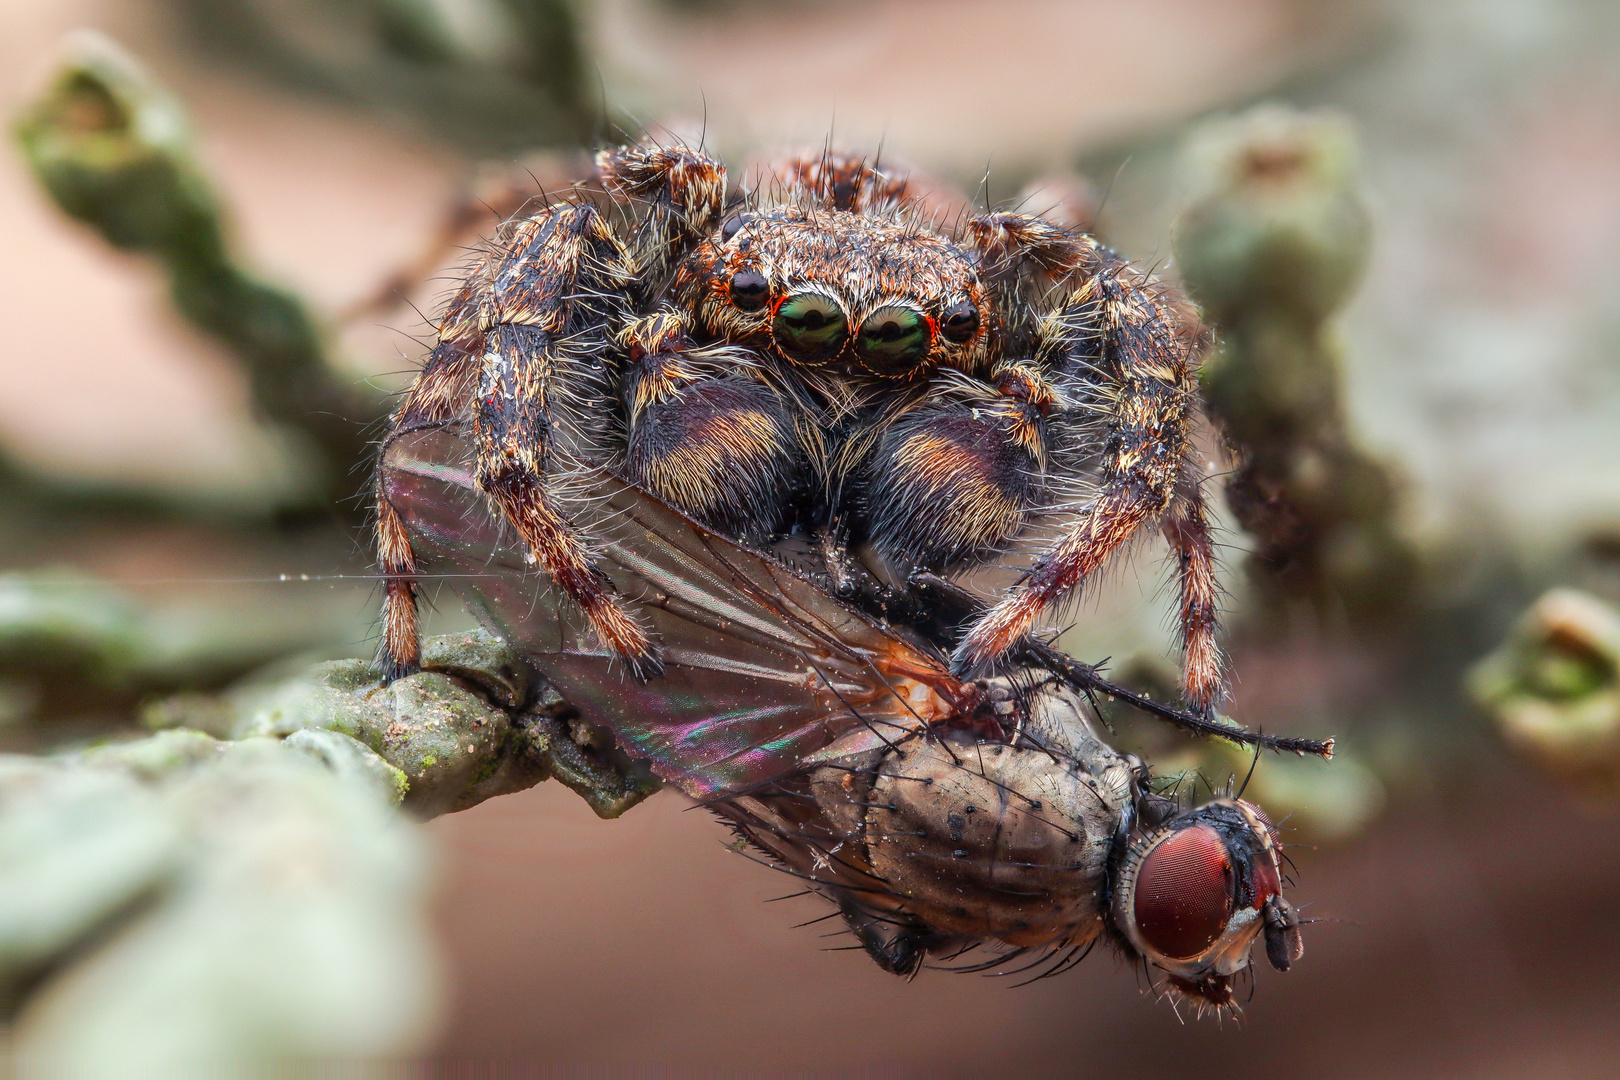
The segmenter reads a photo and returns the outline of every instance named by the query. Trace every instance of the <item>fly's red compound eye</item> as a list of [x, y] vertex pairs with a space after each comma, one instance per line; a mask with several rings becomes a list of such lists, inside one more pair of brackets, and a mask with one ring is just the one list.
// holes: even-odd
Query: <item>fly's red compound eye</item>
[[1137, 874], [1133, 914], [1141, 941], [1168, 958], [1183, 959], [1199, 956], [1220, 938], [1232, 913], [1232, 865], [1224, 842], [1214, 829], [1202, 824], [1179, 830], [1152, 848], [1144, 858]]

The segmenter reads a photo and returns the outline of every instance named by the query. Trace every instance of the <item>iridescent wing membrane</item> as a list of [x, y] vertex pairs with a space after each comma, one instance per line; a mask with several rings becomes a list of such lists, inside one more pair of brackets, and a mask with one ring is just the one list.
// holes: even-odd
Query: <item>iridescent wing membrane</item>
[[727, 542], [637, 489], [601, 471], [581, 474], [572, 487], [587, 492], [567, 508], [595, 543], [596, 564], [661, 644], [664, 672], [640, 682], [596, 638], [585, 619], [529, 560], [475, 491], [465, 433], [450, 425], [396, 433], [383, 456], [384, 494], [414, 532], [418, 549], [444, 571], [481, 620], [512, 643], [586, 719], [612, 730], [624, 751], [646, 759], [656, 774], [699, 800], [731, 795], [804, 767], [834, 741], [862, 731], [874, 747], [951, 714], [956, 682], [943, 663], [835, 600], [772, 556]]

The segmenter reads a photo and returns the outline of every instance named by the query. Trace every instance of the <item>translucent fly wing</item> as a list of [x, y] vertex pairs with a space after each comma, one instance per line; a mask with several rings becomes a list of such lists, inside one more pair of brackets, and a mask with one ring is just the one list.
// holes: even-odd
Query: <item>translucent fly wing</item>
[[453, 428], [430, 428], [396, 434], [385, 448], [382, 471], [385, 495], [403, 517], [431, 571], [445, 574], [481, 620], [512, 643], [585, 718], [613, 730], [621, 748], [648, 761], [656, 774], [698, 799], [734, 794], [801, 768], [836, 739], [861, 731], [874, 746], [940, 717], [955, 684], [940, 659], [928, 655], [838, 602], [771, 556], [736, 546], [607, 473], [582, 474], [571, 487], [586, 494], [570, 501], [569, 514], [593, 540], [598, 567], [610, 577], [622, 601], [653, 630], [665, 665], [664, 674], [642, 683], [631, 676], [495, 519], [473, 487], [469, 442]]

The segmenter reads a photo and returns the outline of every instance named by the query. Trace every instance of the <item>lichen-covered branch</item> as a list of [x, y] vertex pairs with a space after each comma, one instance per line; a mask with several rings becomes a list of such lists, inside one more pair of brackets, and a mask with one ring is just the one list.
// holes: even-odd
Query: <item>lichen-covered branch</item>
[[555, 778], [581, 795], [601, 817], [615, 818], [659, 788], [650, 773], [614, 752], [610, 741], [580, 723], [560, 696], [540, 682], [505, 644], [482, 631], [428, 639], [424, 646], [424, 671], [385, 687], [372, 661], [350, 660], [323, 663], [290, 675], [252, 680], [218, 696], [186, 695], [159, 700], [147, 708], [145, 720], [152, 727], [193, 729], [224, 740], [279, 738], [336, 766], [381, 778], [404, 808], [423, 818], [463, 808]]
[[180, 1064], [211, 1061], [395, 1058], [427, 1048], [437, 1012], [424, 839], [396, 803], [418, 818], [453, 811], [554, 777], [579, 793], [602, 817], [615, 817], [658, 788], [649, 774], [616, 754], [493, 636], [473, 633], [430, 639], [422, 672], [382, 690], [376, 669], [365, 661], [339, 661], [254, 679], [216, 697], [194, 694], [160, 699], [146, 710], [156, 734], [48, 756], [0, 755], [0, 1027], [11, 1027], [13, 1063], [65, 1075], [115, 1078], [174, 1076]]
[[193, 156], [188, 128], [179, 104], [131, 57], [106, 36], [81, 31], [68, 38], [64, 63], [48, 90], [20, 117], [15, 131], [35, 175], [63, 211], [92, 227], [113, 246], [152, 257], [168, 276], [173, 302], [186, 318], [229, 348], [247, 371], [254, 402], [268, 420], [305, 434], [325, 463], [325, 488], [346, 497], [352, 494], [351, 468], [366, 454], [366, 427], [383, 413], [382, 399], [341, 379], [327, 361], [321, 330], [303, 303], [290, 292], [261, 281], [243, 267], [228, 245], [219, 199]]

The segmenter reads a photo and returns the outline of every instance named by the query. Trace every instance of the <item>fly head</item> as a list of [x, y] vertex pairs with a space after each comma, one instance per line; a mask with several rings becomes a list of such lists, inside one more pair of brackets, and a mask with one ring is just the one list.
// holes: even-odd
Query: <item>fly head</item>
[[1303, 950], [1297, 913], [1282, 895], [1281, 849], [1274, 827], [1258, 807], [1239, 799], [1221, 799], [1171, 819], [1133, 844], [1120, 870], [1111, 911], [1114, 926], [1139, 955], [1166, 974], [1173, 989], [1201, 1003], [1219, 1007], [1232, 1004], [1232, 978], [1247, 967], [1253, 945], [1263, 934], [1268, 961], [1279, 971], [1287, 971]]

